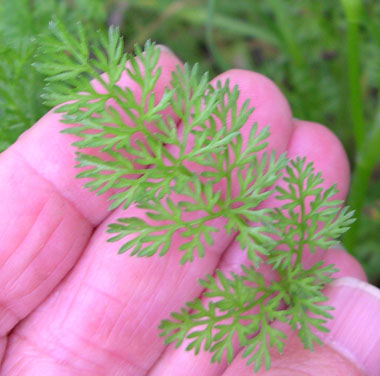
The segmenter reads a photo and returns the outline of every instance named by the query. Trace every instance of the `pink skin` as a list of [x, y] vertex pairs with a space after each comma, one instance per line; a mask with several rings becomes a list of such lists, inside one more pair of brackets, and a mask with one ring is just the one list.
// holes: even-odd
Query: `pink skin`
[[[228, 271], [241, 261], [243, 252], [231, 243], [231, 238], [221, 232], [204, 257], [184, 266], [179, 266], [180, 254], [173, 249], [163, 258], [143, 259], [117, 255], [118, 244], [106, 243], [105, 226], [122, 214], [119, 210], [107, 217], [106, 196], [96, 196], [81, 188], [82, 182], [74, 179], [72, 139], [57, 133], [62, 126], [57, 115], [50, 113], [43, 118], [11, 148], [0, 156], [0, 182], [0, 193], [7, 198], [0, 210], [0, 238], [2, 246], [0, 254], [0, 278], [3, 283], [0, 316], [1, 334], [6, 335], [19, 321], [24, 319], [10, 335], [0, 375], [184, 375], [201, 374], [206, 376], [250, 372], [238, 356], [231, 365], [209, 366], [207, 356], [201, 355], [197, 360], [191, 355], [165, 347], [157, 336], [157, 323], [189, 300], [200, 295], [201, 290], [196, 279], [214, 271], [217, 266]], [[256, 108], [243, 132], [256, 120], [260, 127], [271, 125], [270, 147], [280, 153], [287, 150], [290, 155], [306, 155], [326, 177], [326, 183], [337, 182], [342, 199], [346, 195], [349, 178], [347, 161], [339, 142], [327, 129], [319, 125], [303, 122], [293, 122], [288, 104], [274, 84], [263, 76], [250, 72], [235, 70], [221, 74], [220, 79], [229, 78], [232, 84], [238, 84], [241, 93], [240, 102], [248, 98]], [[374, 347], [367, 353], [365, 343], [357, 350], [360, 340], [350, 341], [338, 335], [340, 329], [330, 331], [337, 337], [325, 338], [329, 344], [334, 343], [334, 348], [325, 346], [323, 355], [304, 353], [298, 347], [289, 354], [300, 353], [299, 357], [292, 357], [291, 364], [313, 364], [314, 373], [317, 358], [335, 359], [331, 353], [343, 360], [337, 366], [338, 371], [362, 369], [372, 375], [378, 366], [374, 358], [379, 346], [380, 323], [374, 319], [380, 310], [377, 297], [356, 286], [354, 282], [349, 288], [344, 284], [331, 287], [328, 291], [337, 310], [346, 314], [346, 301], [333, 292], [337, 289], [354, 288], [359, 303], [368, 308], [369, 312], [354, 334], [358, 335], [373, 325], [364, 340], [374, 340]], [[317, 253], [317, 258], [325, 257], [328, 261], [337, 264], [342, 274], [364, 279], [364, 275], [358, 263], [340, 250]], [[163, 77], [157, 91], [161, 90], [174, 66], [179, 61], [168, 52], [162, 52]], [[142, 215], [141, 211], [132, 208], [129, 214]], [[282, 367], [280, 357], [274, 367]], [[99, 225], [91, 236], [93, 225]], [[290, 339], [289, 349], [294, 348]], [[305, 374], [310, 371], [299, 368]], [[221, 227], [222, 221], [215, 221]], [[62, 280], [71, 268], [71, 272]]]
[[[65, 127], [59, 120], [61, 116], [50, 111], [28, 131], [24, 133], [14, 145], [0, 155], [0, 193], [3, 198], [0, 208], [0, 280], [2, 288], [0, 294], [0, 336], [4, 336], [22, 319], [38, 306], [52, 291], [77, 261], [89, 241], [94, 227], [109, 216], [107, 195], [97, 196], [82, 187], [83, 183], [74, 177], [79, 171], [73, 168], [75, 149], [70, 145], [75, 139], [71, 136], [58, 133]], [[165, 67], [156, 87], [157, 96], [161, 96], [170, 79], [170, 73], [180, 61], [171, 54], [163, 53], [158, 64]], [[131, 85], [131, 81], [124, 77], [120, 85]]]

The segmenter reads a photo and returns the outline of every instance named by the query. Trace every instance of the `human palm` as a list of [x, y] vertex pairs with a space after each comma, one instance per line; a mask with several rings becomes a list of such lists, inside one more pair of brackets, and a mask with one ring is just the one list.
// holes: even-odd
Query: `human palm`
[[[0, 209], [0, 278], [1, 284], [0, 319], [2, 363], [0, 375], [133, 375], [166, 376], [187, 375], [252, 375], [252, 369], [247, 367], [236, 348], [237, 355], [232, 363], [210, 364], [208, 353], [193, 354], [165, 346], [156, 333], [159, 321], [203, 292], [196, 281], [207, 273], [211, 274], [218, 268], [226, 272], [235, 270], [247, 261], [232, 236], [220, 232], [213, 245], [206, 249], [205, 256], [183, 266], [179, 262], [180, 256], [173, 243], [166, 257], [136, 258], [117, 254], [120, 244], [107, 242], [106, 227], [119, 216], [120, 211], [109, 212], [107, 200], [111, 193], [98, 196], [84, 189], [82, 181], [75, 178], [73, 136], [59, 134], [64, 127], [58, 114], [50, 111], [12, 146], [0, 155], [0, 195], [3, 199]], [[283, 356], [274, 354], [271, 371], [260, 373], [268, 375], [380, 375], [380, 291], [364, 282], [365, 277], [360, 265], [342, 249], [332, 249], [305, 257], [304, 264], [320, 259], [336, 264], [340, 271], [336, 277], [344, 277], [325, 290], [331, 305], [335, 306], [334, 319], [330, 324], [330, 333], [323, 337], [326, 346], [317, 347], [314, 354], [304, 350], [295, 335], [290, 332]], [[255, 109], [246, 125], [258, 122], [259, 129], [270, 124], [269, 148], [279, 153], [286, 151], [289, 157], [305, 156], [323, 173], [325, 188], [336, 182], [340, 199], [346, 198], [349, 182], [349, 167], [342, 146], [332, 133], [321, 125], [293, 119], [287, 101], [271, 81], [256, 73], [232, 69], [218, 77], [222, 81], [228, 79], [241, 90], [239, 101], [250, 100]], [[157, 97], [161, 95], [170, 78], [170, 73], [180, 61], [168, 51], [163, 48], [159, 62], [163, 72], [155, 88]], [[269, 198], [264, 205], [272, 207], [276, 203]], [[131, 85], [125, 77], [119, 85]], [[127, 213], [132, 216], [137, 209], [129, 208]]]

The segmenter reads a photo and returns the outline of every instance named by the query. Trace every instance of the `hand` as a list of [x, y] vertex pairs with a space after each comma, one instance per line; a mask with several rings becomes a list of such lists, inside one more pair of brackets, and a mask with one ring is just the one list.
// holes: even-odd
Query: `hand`
[[[196, 280], [220, 267], [224, 271], [232, 270], [245, 261], [244, 254], [230, 238], [221, 232], [204, 257], [184, 266], [179, 265], [179, 252], [172, 248], [164, 258], [137, 258], [116, 254], [120, 244], [107, 243], [106, 227], [119, 213], [107, 211], [107, 195], [98, 196], [82, 188], [83, 181], [75, 179], [73, 137], [58, 133], [64, 127], [58, 114], [50, 112], [0, 156], [0, 195], [3, 199], [0, 209], [0, 270], [1, 294], [0, 317], [2, 364], [0, 375], [74, 375], [113, 375], [185, 376], [252, 375], [252, 370], [238, 354], [230, 366], [210, 364], [207, 352], [197, 356], [165, 346], [157, 335], [158, 322], [202, 292]], [[330, 332], [323, 339], [326, 344], [312, 353], [304, 350], [291, 332], [283, 356], [274, 355], [271, 371], [260, 373], [267, 375], [380, 375], [380, 291], [366, 283], [362, 268], [344, 250], [321, 251], [313, 257], [338, 265], [340, 278], [325, 292], [336, 309]], [[239, 85], [242, 102], [249, 97], [256, 108], [248, 124], [257, 121], [259, 126], [272, 125], [269, 148], [280, 153], [287, 151], [289, 156], [307, 156], [323, 174], [326, 186], [337, 183], [341, 200], [346, 196], [349, 182], [349, 170], [347, 160], [341, 145], [329, 130], [317, 124], [293, 120], [287, 101], [271, 81], [256, 73], [234, 70], [217, 77]], [[163, 70], [155, 90], [159, 96], [168, 83], [171, 71], [179, 61], [169, 51], [163, 50], [159, 62]], [[119, 85], [131, 85], [125, 77]], [[312, 262], [310, 257], [304, 260], [305, 264]], [[275, 205], [269, 199], [265, 205]]]

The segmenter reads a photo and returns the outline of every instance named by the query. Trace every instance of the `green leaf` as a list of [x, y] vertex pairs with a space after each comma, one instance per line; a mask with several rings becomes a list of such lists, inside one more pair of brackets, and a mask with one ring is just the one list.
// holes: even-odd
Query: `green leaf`
[[[96, 37], [79, 24], [75, 34], [70, 33], [58, 19], [51, 23], [51, 34], [43, 43], [35, 68], [47, 76], [44, 98], [48, 104], [57, 106], [56, 111], [61, 112], [66, 127], [63, 132], [74, 137], [79, 172], [78, 177], [86, 179], [85, 187], [99, 194], [109, 193], [110, 210], [134, 208], [135, 216], [122, 215], [108, 226], [109, 242], [118, 242], [119, 252], [138, 257], [163, 256], [170, 252], [181, 252], [181, 264], [206, 256], [221, 231], [232, 236], [246, 254], [249, 266], [242, 266], [240, 274], [225, 274], [218, 270], [215, 276], [208, 275], [201, 281], [207, 301], [197, 298], [160, 324], [161, 335], [165, 337], [165, 342], [180, 347], [186, 339], [188, 352], [210, 351], [213, 363], [225, 359], [230, 363], [234, 357], [234, 343], [237, 339], [249, 364], [257, 371], [262, 367], [269, 368], [272, 350], [282, 352], [286, 335], [271, 324], [276, 320], [289, 325], [298, 335], [305, 347], [311, 349], [321, 343], [318, 334], [327, 330], [326, 322], [332, 318], [332, 307], [325, 305], [324, 286], [332, 281], [336, 268], [319, 262], [307, 269], [301, 263], [303, 253], [331, 247], [354, 221], [352, 212], [334, 197], [338, 192], [335, 185], [324, 189], [322, 176], [305, 158], [298, 157], [289, 161], [285, 156], [267, 152], [269, 127], [261, 128], [250, 120], [254, 109], [247, 100], [241, 101], [238, 87], [231, 87], [228, 80], [210, 85], [208, 74], [199, 74], [199, 65], [178, 67], [172, 72], [170, 84], [159, 92], [156, 87], [163, 68], [159, 65], [160, 51], [153, 42], [147, 41], [143, 49], [135, 45], [135, 55], [125, 53], [123, 41], [117, 28], [111, 27], [107, 33], [98, 33]], [[275, 280], [268, 280], [256, 267], [265, 262], [278, 274]], [[123, 74], [133, 85], [121, 87], [118, 83]], [[276, 199], [276, 209], [266, 203], [267, 199]], [[215, 222], [224, 223], [223, 229], [215, 227]]]

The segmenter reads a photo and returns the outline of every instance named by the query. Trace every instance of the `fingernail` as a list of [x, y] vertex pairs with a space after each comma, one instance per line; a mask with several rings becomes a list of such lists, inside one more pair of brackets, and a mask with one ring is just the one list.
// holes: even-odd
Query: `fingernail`
[[333, 282], [331, 286], [326, 289], [326, 294], [329, 298], [328, 304], [335, 307], [333, 313], [334, 319], [328, 322], [330, 332], [321, 337], [324, 342], [342, 354], [363, 371], [365, 375], [372, 376], [380, 376], [380, 370], [380, 290], [372, 285], [352, 277], [344, 277]]
[[160, 49], [163, 52], [169, 53], [174, 55], [174, 54], [171, 49], [166, 46], [161, 44], [157, 44], [156, 47]]

